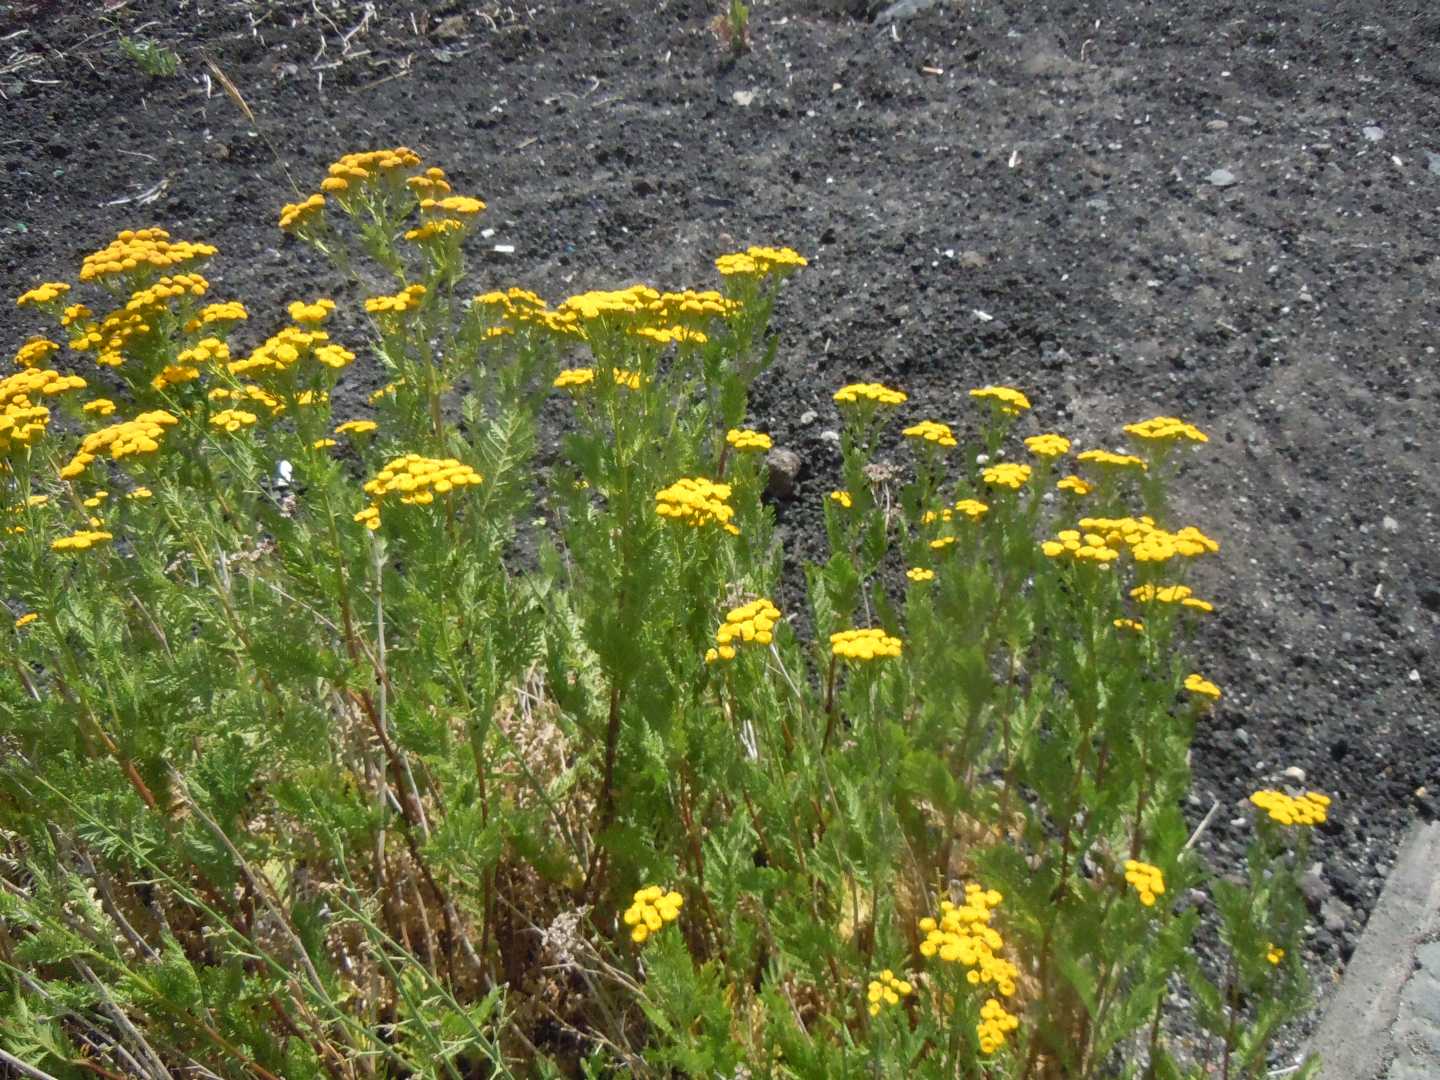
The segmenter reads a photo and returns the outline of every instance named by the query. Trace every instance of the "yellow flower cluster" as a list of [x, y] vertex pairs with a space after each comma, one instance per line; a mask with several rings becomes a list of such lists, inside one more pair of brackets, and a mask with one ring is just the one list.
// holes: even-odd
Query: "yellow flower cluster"
[[192, 381], [199, 379], [200, 375], [198, 368], [181, 365], [168, 365], [151, 380], [151, 385], [153, 390], [160, 392], [172, 386]]
[[1192, 591], [1188, 586], [1180, 585], [1158, 586], [1147, 583], [1131, 589], [1130, 596], [1143, 603], [1158, 602], [1168, 604], [1177, 604], [1204, 612], [1213, 612], [1214, 606], [1209, 602], [1194, 596]]
[[66, 306], [60, 314], [60, 325], [66, 328], [93, 317], [93, 312], [84, 304], [77, 303]]
[[404, 383], [404, 378], [388, 383], [374, 391], [368, 396], [368, 402], [373, 405], [378, 403], [388, 396], [393, 396]]
[[1071, 445], [1070, 440], [1058, 434], [1048, 433], [1025, 438], [1024, 444], [1035, 456], [1047, 459], [1056, 458], [1069, 452]]
[[166, 306], [169, 300], [188, 295], [198, 297], [205, 295], [209, 288], [209, 281], [197, 273], [164, 276], [150, 286], [134, 291], [126, 303], [125, 309], [134, 312], [147, 311]]
[[421, 200], [442, 197], [453, 191], [442, 168], [431, 166], [422, 173], [408, 178], [404, 184]]
[[981, 1009], [981, 1018], [977, 1026], [980, 1052], [984, 1054], [994, 1053], [1003, 1047], [1007, 1034], [1017, 1029], [1019, 1025], [1018, 1017], [1008, 1012], [997, 998], [988, 998]]
[[444, 496], [457, 489], [479, 485], [483, 479], [477, 471], [453, 458], [435, 459], [409, 453], [392, 460], [371, 480], [364, 485], [364, 491], [371, 496], [371, 504], [354, 515], [354, 520], [373, 530], [379, 528], [381, 507], [387, 498], [396, 496], [402, 505], [430, 505], [437, 495]]
[[920, 583], [931, 581], [936, 577], [935, 573], [932, 569], [917, 567], [912, 567], [906, 570], [906, 577], [913, 582]]
[[400, 170], [416, 167], [422, 163], [420, 157], [407, 147], [346, 154], [328, 167], [327, 178], [320, 183], [321, 191], [339, 194], [348, 194], [353, 190], [359, 190], [376, 181], [389, 181], [397, 176]]
[[737, 275], [763, 277], [775, 274], [783, 276], [808, 265], [808, 260], [790, 248], [778, 248], [751, 246], [745, 252], [722, 255], [715, 260], [716, 269], [725, 277]]
[[918, 423], [901, 431], [904, 437], [931, 443], [947, 449], [958, 445], [951, 429], [947, 424], [927, 420]]
[[84, 257], [79, 277], [82, 282], [139, 271], [170, 270], [214, 255], [218, 250], [212, 245], [187, 241], [172, 242], [167, 231], [158, 227], [138, 230], [122, 230], [106, 247]]
[[61, 479], [72, 479], [82, 474], [99, 454], [107, 452], [112, 460], [120, 461], [132, 456], [158, 452], [166, 428], [178, 424], [178, 419], [162, 409], [139, 414], [135, 419], [114, 424], [86, 435], [78, 451], [60, 472]]
[[15, 619], [14, 624], [15, 629], [21, 629], [36, 621], [39, 617], [37, 612], [28, 612]]
[[93, 399], [82, 406], [82, 412], [107, 418], [115, 412], [116, 406], [113, 400], [106, 398]]
[[53, 551], [63, 553], [84, 551], [113, 540], [113, 535], [107, 531], [95, 529], [79, 530], [72, 534], [55, 539], [50, 546]]
[[837, 657], [863, 662], [886, 657], [900, 657], [902, 650], [902, 643], [900, 639], [889, 635], [881, 628], [866, 628], [837, 632], [830, 635], [832, 654]]
[[209, 421], [211, 425], [228, 433], [234, 433], [246, 427], [252, 426], [257, 423], [258, 418], [256, 414], [245, 410], [230, 408], [218, 412], [210, 416]]
[[222, 323], [229, 323], [248, 320], [248, 313], [243, 304], [237, 301], [224, 301], [206, 305], [198, 314], [187, 323], [185, 328], [187, 332], [194, 333], [207, 326]]
[[1080, 477], [1072, 474], [1068, 475], [1057, 482], [1057, 489], [1069, 492], [1077, 496], [1084, 496], [1094, 491], [1094, 486]]
[[624, 911], [623, 920], [626, 925], [631, 927], [631, 940], [637, 944], [643, 943], [647, 938], [678, 918], [683, 898], [676, 890], [667, 892], [658, 886], [648, 886], [633, 893], [633, 903]]
[[853, 505], [853, 500], [848, 491], [840, 490], [834, 490], [829, 493], [828, 498], [833, 502], [845, 509], [850, 509]]
[[332, 299], [322, 298], [309, 302], [297, 300], [290, 303], [287, 310], [292, 322], [303, 325], [317, 325], [324, 322], [335, 309], [336, 305]]
[[367, 313], [382, 315], [400, 315], [419, 306], [421, 299], [427, 292], [426, 285], [416, 283], [407, 286], [395, 294], [372, 297], [365, 300], [364, 306]]
[[1140, 903], [1147, 907], [1153, 906], [1157, 898], [1165, 893], [1165, 885], [1162, 871], [1153, 865], [1128, 858], [1124, 863], [1125, 873], [1125, 881], [1136, 890]]
[[1119, 552], [1107, 545], [1105, 537], [1091, 532], [1082, 533], [1077, 530], [1060, 530], [1055, 539], [1044, 541], [1041, 545], [1043, 553], [1050, 558], [1068, 557], [1078, 561], [1094, 563], [1103, 568], [1109, 563], [1119, 558]]
[[767, 451], [771, 449], [773, 445], [771, 438], [768, 434], [752, 430], [731, 428], [727, 433], [726, 440], [727, 444], [740, 452]]
[[1029, 400], [1024, 393], [1011, 387], [992, 385], [970, 390], [969, 395], [974, 399], [986, 402], [1002, 415], [1009, 416], [1017, 416], [1031, 407]]
[[281, 231], [297, 231], [310, 223], [323, 210], [326, 200], [323, 194], [316, 193], [297, 203], [283, 204], [278, 224]]
[[200, 340], [193, 346], [180, 352], [176, 358], [178, 364], [195, 367], [208, 363], [226, 363], [230, 360], [231, 354], [227, 342], [215, 337], [207, 337]]
[[1137, 468], [1143, 471], [1149, 468], [1143, 460], [1133, 455], [1118, 454], [1109, 451], [1096, 449], [1082, 452], [1076, 457], [1079, 462], [1092, 464], [1103, 469], [1112, 469], [1119, 470]]
[[682, 344], [705, 344], [710, 339], [704, 332], [676, 324], [671, 326], [642, 326], [632, 330], [632, 334], [637, 337], [647, 339], [663, 346], [673, 343]]
[[751, 643], [767, 647], [773, 640], [773, 631], [782, 614], [769, 599], [761, 598], [728, 611], [725, 622], [715, 633], [716, 646], [708, 649], [705, 655], [706, 663], [733, 660], [737, 654], [737, 643]]
[[717, 524], [732, 535], [738, 535], [740, 530], [730, 522], [735, 512], [729, 501], [732, 491], [731, 485], [711, 481], [704, 478], [681, 478], [656, 494], [656, 512], [661, 516], [699, 528], [711, 524]]
[[964, 904], [957, 905], [947, 899], [941, 901], [939, 918], [925, 917], [919, 921], [919, 929], [927, 935], [918, 948], [926, 958], [938, 956], [943, 962], [958, 963], [970, 969], [965, 975], [970, 985], [993, 984], [1001, 995], [1008, 997], [1015, 993], [1018, 968], [997, 954], [1004, 948], [1003, 938], [991, 924], [997, 907], [1003, 900], [1003, 895], [994, 889], [986, 890], [974, 882], [966, 885]]
[[837, 404], [845, 405], [866, 403], [876, 405], [896, 406], [904, 403], [909, 398], [904, 392], [891, 389], [877, 383], [857, 383], [844, 386], [832, 396]]
[[298, 326], [286, 326], [250, 352], [245, 359], [230, 362], [226, 369], [234, 377], [252, 377], [279, 376], [307, 356], [332, 369], [342, 368], [354, 360], [354, 353], [330, 341], [327, 332], [317, 329], [306, 330]]
[[1156, 417], [1149, 420], [1128, 425], [1123, 429], [1127, 434], [1143, 442], [1173, 443], [1182, 439], [1198, 443], [1208, 443], [1208, 437], [1196, 427], [1175, 417]]
[[13, 360], [17, 366], [23, 368], [33, 368], [44, 362], [60, 348], [58, 343], [37, 335], [29, 338], [17, 351]]
[[71, 349], [82, 352], [95, 351], [95, 362], [101, 366], [120, 367], [125, 361], [123, 351], [133, 338], [139, 337], [150, 332], [152, 328], [143, 313], [136, 311], [117, 310], [106, 314], [98, 323], [87, 321], [76, 324], [77, 335], [70, 340]]
[[1220, 688], [1214, 683], [1204, 678], [1199, 673], [1192, 673], [1184, 679], [1184, 688], [1192, 693], [1218, 701], [1222, 697]]
[[878, 978], [870, 981], [867, 988], [868, 1013], [872, 1016], [878, 1016], [883, 1006], [897, 1006], [902, 998], [910, 996], [913, 992], [913, 985], [907, 980], [897, 977], [891, 969], [884, 969]]
[[1032, 470], [1029, 465], [1008, 462], [985, 468], [982, 473], [982, 480], [989, 486], [1007, 488], [1011, 490], [1019, 490], [1030, 478]]
[[1113, 625], [1118, 629], [1128, 630], [1135, 633], [1143, 633], [1144, 629], [1143, 621], [1122, 617], [1113, 619]]
[[451, 215], [455, 218], [462, 219], [473, 217], [486, 210], [486, 203], [476, 198], [459, 195], [453, 195], [440, 198], [421, 198], [420, 209], [423, 214], [441, 216]]
[[[595, 368], [573, 368], [561, 371], [554, 380], [552, 384], [554, 388], [575, 391], [594, 385], [597, 372]], [[638, 390], [642, 384], [642, 375], [638, 372], [613, 367], [610, 371], [612, 381], [616, 386], [630, 390]]]
[[278, 416], [285, 411], [285, 404], [277, 397], [261, 387], [252, 384], [233, 389], [218, 387], [211, 389], [206, 397], [212, 402], [228, 402], [246, 403], [261, 406], [268, 410], [272, 417]]
[[47, 430], [50, 415], [49, 409], [35, 403], [34, 398], [60, 395], [86, 386], [85, 380], [77, 376], [63, 375], [53, 369], [24, 368], [0, 381], [0, 455], [8, 454], [13, 448], [30, 446]]
[[71, 291], [71, 286], [64, 282], [45, 282], [20, 295], [16, 300], [16, 306], [21, 307], [32, 305], [39, 307], [52, 304], [63, 296]]
[[1267, 948], [1266, 960], [1272, 965], [1278, 965], [1283, 959], [1285, 955], [1285, 950], [1270, 942]]
[[451, 218], [436, 217], [426, 221], [418, 227], [407, 230], [404, 234], [404, 239], [413, 243], [422, 244], [442, 238], [453, 232], [462, 232], [465, 228], [466, 222]]
[[364, 419], [355, 419], [343, 422], [334, 429], [335, 434], [363, 435], [373, 433], [378, 429], [378, 425], [375, 421]]
[[1266, 811], [1271, 819], [1285, 826], [1312, 826], [1326, 822], [1331, 799], [1327, 796], [1310, 790], [1297, 798], [1276, 790], [1261, 790], [1252, 794], [1249, 799], [1255, 806]]

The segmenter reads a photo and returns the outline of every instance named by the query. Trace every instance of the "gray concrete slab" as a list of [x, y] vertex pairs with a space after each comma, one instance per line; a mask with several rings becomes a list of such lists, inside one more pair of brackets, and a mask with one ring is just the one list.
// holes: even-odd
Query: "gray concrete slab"
[[1307, 1049], [1321, 1056], [1320, 1080], [1440, 1080], [1440, 823], [1416, 826], [1402, 845], [1396, 863], [1358, 945]]

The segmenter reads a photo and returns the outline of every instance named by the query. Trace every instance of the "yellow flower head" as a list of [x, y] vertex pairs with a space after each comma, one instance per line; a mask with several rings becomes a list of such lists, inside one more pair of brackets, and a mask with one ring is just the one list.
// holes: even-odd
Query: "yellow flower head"
[[214, 255], [218, 251], [212, 245], [187, 241], [171, 241], [169, 232], [158, 227], [138, 230], [123, 230], [104, 248], [85, 256], [80, 273], [81, 282], [128, 275], [139, 278], [155, 271], [178, 270]]
[[302, 325], [318, 325], [324, 322], [335, 309], [335, 302], [330, 299], [322, 298], [309, 302], [297, 300], [289, 303], [287, 311], [292, 322]]
[[850, 509], [853, 505], [853, 500], [848, 491], [840, 490], [832, 490], [828, 496], [829, 500], [837, 504], [844, 509]]
[[246, 427], [254, 425], [258, 419], [257, 415], [248, 411], [230, 408], [212, 414], [209, 420], [211, 425], [228, 433], [234, 433]]
[[1208, 601], [1195, 597], [1188, 586], [1180, 585], [1158, 586], [1147, 583], [1131, 589], [1130, 596], [1142, 603], [1154, 603], [1175, 604], [1204, 612], [1213, 612], [1214, 606]]
[[958, 445], [951, 429], [947, 424], [927, 420], [916, 424], [903, 430], [902, 435], [907, 438], [929, 443], [948, 449]]
[[1208, 443], [1208, 437], [1196, 427], [1177, 418], [1164, 416], [1125, 426], [1124, 431], [1133, 438], [1144, 443], [1173, 443], [1183, 440], [1199, 443]]
[[1077, 456], [1077, 461], [1108, 470], [1115, 470], [1138, 469], [1144, 472], [1148, 467], [1142, 459], [1133, 455], [1118, 454], [1103, 450], [1096, 449], [1082, 452]]
[[936, 576], [933, 570], [927, 568], [917, 567], [912, 567], [906, 570], [906, 577], [913, 582], [920, 583], [932, 581]]
[[1016, 966], [999, 955], [1004, 947], [1004, 939], [992, 924], [996, 908], [1004, 901], [1000, 892], [971, 883], [966, 885], [964, 902], [958, 905], [947, 899], [941, 901], [938, 917], [924, 917], [918, 923], [919, 928], [926, 936], [919, 946], [920, 955], [969, 968], [965, 978], [972, 985], [992, 984], [1003, 997], [1014, 996], [1019, 971]]
[[39, 618], [38, 613], [34, 612], [28, 612], [15, 619], [14, 626], [17, 630], [25, 627], [34, 622]]
[[1283, 825], [1308, 827], [1323, 823], [1327, 820], [1331, 798], [1318, 792], [1307, 792], [1296, 798], [1285, 793], [1268, 789], [1254, 792], [1249, 799], [1254, 805], [1266, 811], [1269, 818]]
[[873, 405], [894, 406], [904, 403], [909, 398], [904, 392], [891, 389], [877, 383], [857, 383], [846, 385], [833, 395], [835, 403], [843, 405], [869, 404]]
[[286, 232], [299, 231], [315, 224], [325, 206], [326, 200], [323, 194], [316, 193], [297, 203], [283, 205], [278, 223], [281, 230]]
[[34, 368], [43, 363], [60, 348], [59, 344], [40, 336], [32, 336], [17, 350], [14, 359], [17, 366], [23, 368]]
[[892, 1007], [900, 1004], [902, 998], [909, 996], [914, 992], [912, 982], [899, 977], [890, 969], [884, 969], [877, 978], [869, 981], [866, 994], [868, 1011], [871, 1016], [877, 1016], [886, 1005]]
[[1049, 459], [1061, 456], [1069, 452], [1071, 445], [1069, 439], [1057, 434], [1049, 433], [1030, 437], [1024, 439], [1024, 444], [1030, 452], [1038, 457]]
[[742, 644], [751, 643], [763, 647], [772, 644], [774, 628], [781, 617], [781, 613], [769, 599], [761, 598], [736, 608], [727, 613], [726, 622], [716, 631], [716, 645], [708, 650], [705, 655], [706, 663], [733, 660], [737, 654], [737, 647]]
[[1030, 478], [1032, 470], [1029, 465], [1005, 462], [983, 469], [982, 480], [989, 486], [1007, 488], [1011, 490], [1019, 490]]
[[82, 474], [99, 455], [106, 454], [117, 462], [136, 456], [152, 454], [158, 451], [166, 429], [179, 423], [176, 417], [161, 409], [140, 414], [132, 420], [119, 422], [86, 435], [82, 440], [79, 448], [60, 473], [61, 479], [72, 479]]
[[1285, 950], [1271, 943], [1267, 947], [1267, 952], [1266, 959], [1272, 965], [1278, 965], [1283, 959], [1285, 955]]
[[1221, 696], [1220, 688], [1214, 683], [1207, 680], [1197, 673], [1192, 673], [1185, 678], [1184, 683], [1185, 689], [1195, 694], [1215, 700], [1219, 700]]
[[623, 922], [631, 928], [631, 940], [637, 944], [643, 943], [650, 936], [678, 918], [684, 899], [677, 891], [666, 892], [660, 886], [649, 886], [634, 892], [633, 902], [624, 913]]
[[379, 427], [377, 422], [366, 419], [353, 419], [341, 423], [334, 430], [336, 434], [362, 435], [374, 433]]
[[739, 535], [739, 529], [731, 523], [735, 510], [729, 503], [732, 489], [730, 485], [711, 481], [704, 478], [681, 478], [656, 494], [656, 511], [660, 516], [698, 528], [714, 524], [733, 535]]
[[988, 513], [989, 505], [974, 499], [960, 499], [954, 506], [954, 510], [962, 514], [972, 522], [978, 522]]
[[1002, 415], [1013, 417], [1031, 408], [1030, 402], [1024, 393], [1011, 387], [992, 385], [970, 390], [969, 394], [972, 398], [985, 402]]
[[1094, 491], [1094, 485], [1077, 476], [1072, 474], [1061, 479], [1057, 484], [1057, 489], [1071, 493], [1077, 496], [1084, 496]]
[[832, 654], [837, 657], [863, 662], [886, 657], [900, 657], [903, 645], [900, 639], [887, 634], [882, 628], [864, 628], [838, 632], [830, 635]]
[[60, 282], [45, 282], [29, 290], [17, 297], [16, 302], [17, 307], [49, 305], [62, 297], [72, 289], [68, 283]]
[[1004, 1046], [1007, 1035], [1019, 1027], [1019, 1018], [1006, 1010], [998, 999], [989, 998], [981, 1008], [981, 1020], [976, 1024], [981, 1054], [993, 1054]]
[[1152, 865], [1134, 860], [1126, 860], [1124, 864], [1125, 870], [1125, 879], [1136, 891], [1141, 904], [1147, 907], [1154, 906], [1157, 897], [1165, 893], [1165, 887], [1162, 870]]
[[740, 452], [750, 452], [767, 451], [771, 449], [773, 444], [770, 435], [761, 432], [745, 429], [732, 428], [727, 432], [726, 441], [728, 445]]
[[716, 269], [724, 276], [746, 276], [765, 277], [773, 274], [783, 277], [797, 269], [807, 266], [809, 261], [790, 248], [776, 248], [752, 246], [744, 252], [722, 255], [715, 260]]
[[60, 553], [72, 553], [85, 551], [113, 540], [113, 535], [107, 531], [96, 529], [85, 529], [52, 541], [50, 546], [53, 551]]

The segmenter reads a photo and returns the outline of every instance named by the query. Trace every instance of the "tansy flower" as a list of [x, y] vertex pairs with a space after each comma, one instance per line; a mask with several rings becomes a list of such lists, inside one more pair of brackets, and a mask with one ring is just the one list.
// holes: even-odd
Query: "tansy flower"
[[50, 546], [52, 550], [60, 553], [81, 552], [102, 544], [107, 543], [113, 539], [113, 535], [107, 531], [92, 529], [80, 530], [67, 536], [53, 540]]
[[1002, 996], [1014, 996], [1019, 971], [1016, 966], [999, 955], [1004, 946], [1003, 938], [992, 924], [995, 910], [1004, 899], [1001, 893], [969, 882], [966, 886], [964, 903], [958, 905], [947, 899], [941, 901], [939, 917], [923, 917], [917, 926], [926, 936], [918, 948], [923, 957], [939, 957], [942, 962], [959, 964], [967, 968], [966, 979], [970, 985], [993, 984]]
[[1142, 622], [1138, 620], [1127, 618], [1115, 618], [1112, 623], [1116, 628], [1128, 630], [1137, 633], [1143, 632], [1144, 627]]
[[1169, 604], [1176, 604], [1205, 612], [1213, 612], [1214, 608], [1210, 602], [1193, 596], [1192, 590], [1188, 586], [1180, 585], [1158, 586], [1147, 583], [1131, 589], [1130, 596], [1142, 603], [1155, 602]]
[[977, 1029], [979, 1048], [982, 1054], [991, 1054], [1002, 1048], [1007, 1034], [1018, 1028], [1019, 1018], [1007, 1012], [999, 1000], [990, 997], [982, 1006]]
[[1025, 447], [1038, 457], [1048, 459], [1060, 456], [1068, 452], [1071, 447], [1070, 441], [1061, 435], [1051, 433], [1028, 437], [1024, 441]]
[[927, 420], [908, 427], [901, 432], [904, 437], [934, 444], [943, 448], [952, 448], [958, 445], [951, 429], [948, 425], [941, 423]]
[[1182, 439], [1198, 443], [1208, 442], [1208, 437], [1196, 427], [1175, 417], [1156, 417], [1149, 420], [1128, 425], [1123, 429], [1131, 437], [1143, 442], [1173, 443]]
[[660, 516], [696, 527], [716, 524], [732, 535], [738, 535], [740, 530], [730, 522], [735, 512], [729, 501], [732, 486], [702, 478], [681, 478], [656, 494], [656, 511]]
[[838, 632], [830, 635], [833, 656], [864, 662], [885, 657], [899, 657], [902, 651], [902, 640], [885, 633], [882, 628], [865, 628]]
[[771, 449], [773, 444], [769, 435], [764, 433], [750, 430], [732, 428], [727, 432], [726, 443], [740, 452], [755, 451], [767, 451]]
[[1084, 496], [1094, 491], [1094, 486], [1077, 475], [1068, 475], [1057, 482], [1057, 489], [1069, 492], [1077, 496]]
[[1265, 810], [1271, 819], [1285, 826], [1311, 826], [1326, 822], [1331, 798], [1313, 790], [1296, 798], [1275, 790], [1262, 790], [1251, 794], [1250, 801], [1256, 806]]
[[153, 493], [150, 488], [143, 486], [139, 486], [127, 493], [126, 498], [132, 500], [145, 500], [153, 497]]
[[1030, 408], [1030, 402], [1024, 393], [1011, 387], [999, 386], [986, 386], [968, 391], [971, 397], [986, 403], [1003, 415], [1013, 417]]
[[1166, 892], [1162, 871], [1153, 865], [1133, 860], [1126, 860], [1124, 864], [1125, 870], [1125, 880], [1136, 890], [1141, 904], [1147, 907], [1154, 906], [1157, 897]]
[[716, 269], [724, 276], [753, 276], [762, 277], [776, 274], [783, 277], [794, 270], [808, 265], [808, 260], [790, 248], [776, 248], [753, 246], [743, 252], [718, 256], [715, 261]]
[[1103, 450], [1098, 449], [1081, 452], [1077, 457], [1077, 461], [1098, 466], [1104, 469], [1122, 470], [1135, 468], [1143, 471], [1148, 468], [1146, 464], [1141, 458], [1131, 455], [1118, 454]]
[[14, 358], [16, 365], [22, 368], [33, 368], [43, 363], [60, 348], [59, 344], [40, 336], [32, 336], [17, 351]]
[[833, 398], [836, 403], [844, 405], [869, 403], [875, 405], [893, 406], [902, 404], [909, 398], [904, 392], [891, 389], [877, 383], [855, 383], [843, 387], [834, 394]]
[[298, 231], [314, 222], [323, 210], [326, 202], [324, 195], [316, 193], [298, 203], [283, 205], [279, 219], [279, 228], [283, 231]]
[[867, 995], [868, 1011], [871, 1016], [876, 1016], [881, 1012], [882, 1006], [897, 1006], [903, 997], [910, 996], [913, 992], [913, 985], [907, 980], [897, 977], [891, 969], [884, 969], [878, 978], [870, 981], [867, 987]]
[[98, 398], [86, 403], [82, 407], [82, 412], [107, 418], [115, 412], [116, 406], [114, 402], [107, 398]]
[[989, 505], [974, 499], [960, 499], [954, 506], [954, 510], [963, 514], [972, 522], [978, 522], [988, 513]]
[[332, 438], [318, 438], [312, 442], [311, 447], [316, 450], [331, 448], [339, 445], [338, 441]]
[[773, 640], [773, 629], [781, 617], [781, 613], [769, 599], [761, 598], [731, 610], [727, 614], [725, 623], [715, 633], [716, 646], [707, 650], [705, 657], [706, 663], [733, 660], [737, 654], [737, 645], [744, 643], [753, 643], [762, 647], [770, 645]]
[[34, 612], [29, 612], [15, 619], [14, 624], [15, 629], [20, 629], [34, 622], [39, 618], [38, 613]]
[[339, 424], [334, 430], [335, 434], [363, 435], [373, 433], [378, 429], [378, 425], [375, 421], [364, 419], [352, 419]]
[[71, 290], [71, 286], [63, 282], [47, 282], [37, 286], [17, 297], [16, 306], [23, 307], [30, 305], [39, 306], [49, 304], [63, 296]]
[[1283, 959], [1285, 955], [1285, 950], [1271, 943], [1267, 946], [1266, 960], [1273, 965], [1278, 965]]
[[987, 485], [1017, 490], [1029, 480], [1032, 471], [1029, 465], [1007, 462], [983, 469], [982, 478]]
[[254, 425], [258, 419], [257, 415], [248, 411], [230, 408], [218, 412], [212, 415], [209, 420], [210, 424], [229, 433], [234, 433], [245, 427]]
[[919, 583], [931, 581], [935, 578], [935, 573], [932, 569], [917, 567], [912, 567], [906, 570], [906, 577], [913, 582]]
[[1185, 678], [1184, 683], [1185, 689], [1200, 696], [1208, 697], [1214, 700], [1219, 700], [1221, 696], [1220, 688], [1215, 684], [1205, 679], [1197, 673], [1192, 673]]
[[665, 892], [658, 886], [649, 886], [634, 892], [632, 905], [623, 913], [624, 924], [631, 927], [631, 940], [640, 945], [652, 934], [660, 930], [664, 925], [677, 919], [683, 902], [682, 896], [674, 891]]
[[296, 300], [288, 304], [288, 313], [292, 322], [303, 325], [317, 325], [325, 321], [334, 310], [336, 306], [333, 300], [323, 298], [308, 302]]
[[850, 509], [853, 505], [853, 500], [848, 491], [840, 490], [834, 490], [829, 493], [828, 498], [833, 502], [845, 509]]
[[369, 394], [368, 401], [371, 405], [377, 404], [387, 396], [394, 396], [399, 388], [404, 385], [404, 378], [388, 383]]

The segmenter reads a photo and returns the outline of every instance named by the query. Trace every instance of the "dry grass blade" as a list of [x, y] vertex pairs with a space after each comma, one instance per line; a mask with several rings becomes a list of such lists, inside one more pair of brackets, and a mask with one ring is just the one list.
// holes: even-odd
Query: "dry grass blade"
[[210, 55], [202, 51], [201, 55], [209, 71], [220, 84], [225, 93], [249, 121], [252, 129], [266, 144], [296, 194], [300, 194], [300, 190], [290, 173], [288, 166], [267, 133], [263, 130], [255, 114], [236, 85]]

